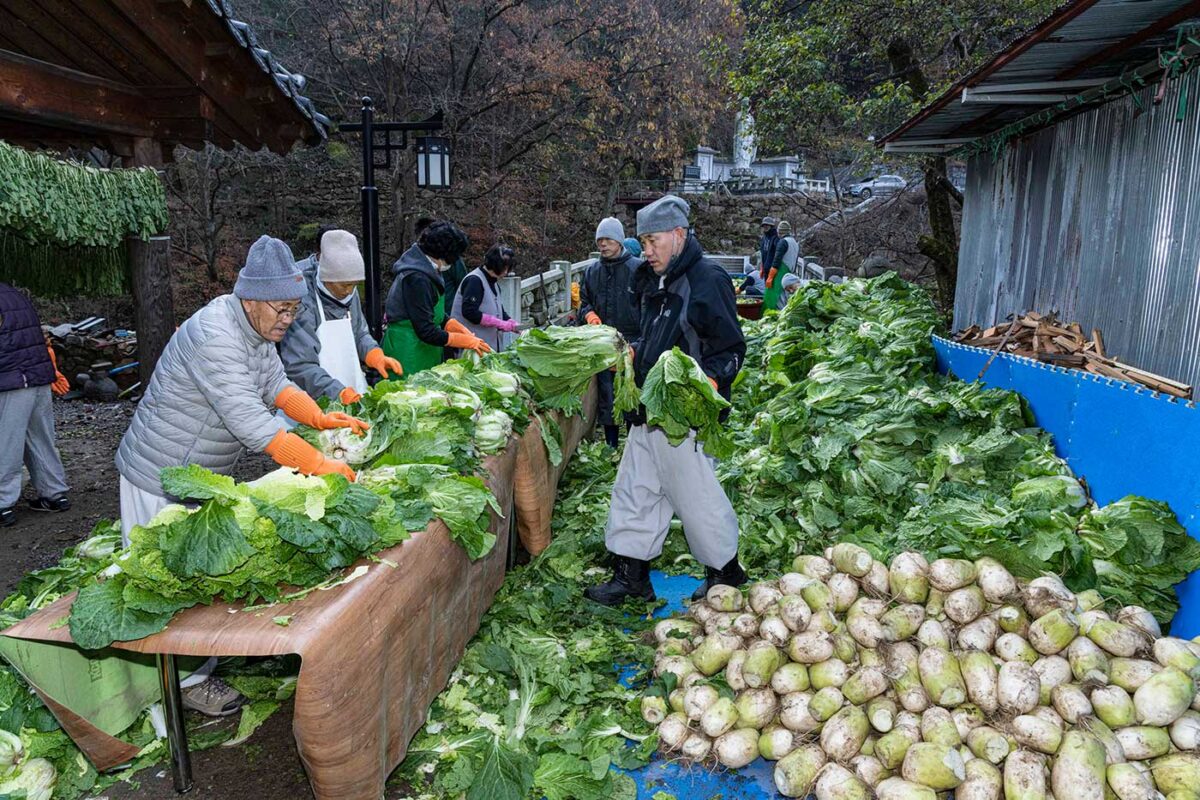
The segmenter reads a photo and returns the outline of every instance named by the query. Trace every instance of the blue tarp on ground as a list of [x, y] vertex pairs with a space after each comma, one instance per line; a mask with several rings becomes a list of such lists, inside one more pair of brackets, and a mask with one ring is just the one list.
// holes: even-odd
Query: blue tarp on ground
[[[1196, 454], [1200, 452], [1200, 412], [1195, 403], [1161, 395], [1146, 388], [1075, 370], [1070, 370], [1003, 353], [995, 358], [981, 379], [987, 386], [1016, 391], [1027, 399], [1039, 426], [1053, 435], [1057, 453], [1067, 461], [1076, 475], [1085, 478], [1094, 499], [1103, 505], [1133, 494], [1168, 503], [1192, 537], [1200, 538], [1200, 471], [1196, 467]], [[939, 371], [970, 381], [975, 380], [991, 355], [991, 351], [962, 345], [934, 336]], [[1196, 572], [1178, 590], [1182, 607], [1172, 626], [1171, 634], [1189, 639], [1200, 634], [1200, 572]]]
[[[630, 773], [637, 783], [639, 800], [650, 800], [656, 792], [663, 792], [682, 800], [707, 800], [718, 797], [724, 800], [772, 800], [781, 796], [775, 791], [773, 777], [774, 764], [760, 758], [747, 767], [737, 771], [714, 771], [698, 766], [686, 766], [676, 762], [665, 760], [660, 753], [650, 765]], [[651, 577], [657, 596], [666, 601], [666, 605], [657, 611], [655, 616], [664, 617], [683, 612], [686, 601], [699, 583], [697, 579], [686, 576], [669, 576], [654, 570]]]

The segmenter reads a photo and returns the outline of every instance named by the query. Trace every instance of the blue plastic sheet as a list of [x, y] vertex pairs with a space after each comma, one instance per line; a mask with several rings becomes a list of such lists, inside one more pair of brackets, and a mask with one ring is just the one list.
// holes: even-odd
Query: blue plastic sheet
[[[1200, 413], [1195, 404], [1153, 392], [1145, 387], [1002, 353], [994, 359], [981, 379], [988, 386], [1016, 391], [1026, 398], [1039, 426], [1053, 435], [1056, 451], [1087, 484], [1097, 502], [1104, 505], [1133, 493], [1168, 503], [1192, 537], [1200, 538], [1200, 471], [1195, 468], [1196, 453], [1200, 451]], [[939, 371], [970, 381], [975, 380], [991, 355], [991, 351], [962, 345], [934, 336]], [[1177, 589], [1182, 606], [1172, 625], [1171, 634], [1189, 639], [1200, 634], [1200, 572], [1196, 572]]]
[[[725, 800], [773, 800], [780, 797], [774, 788], [773, 771], [775, 765], [760, 758], [743, 769], [735, 771], [722, 770], [714, 771], [698, 766], [690, 766], [666, 759], [660, 753], [650, 765], [629, 773], [637, 783], [639, 800], [650, 800], [656, 792], [663, 792], [682, 800], [709, 800], [717, 796]], [[656, 612], [655, 617], [664, 617], [681, 612], [685, 609], [684, 602], [698, 586], [698, 579], [685, 576], [669, 576], [655, 570], [650, 576], [658, 597], [667, 601], [665, 606]], [[622, 674], [623, 682], [630, 674], [626, 672]]]

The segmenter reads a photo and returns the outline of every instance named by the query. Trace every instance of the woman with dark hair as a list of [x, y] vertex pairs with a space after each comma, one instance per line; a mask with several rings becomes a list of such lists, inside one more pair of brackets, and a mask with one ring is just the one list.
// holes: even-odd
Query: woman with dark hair
[[406, 376], [435, 366], [442, 361], [444, 348], [471, 349], [482, 355], [490, 350], [486, 343], [462, 326], [452, 321], [442, 328], [445, 317], [445, 283], [444, 274], [465, 251], [468, 245], [467, 234], [450, 222], [438, 221], [423, 229], [417, 242], [407, 250], [393, 266], [394, 280], [385, 305], [388, 323], [382, 346], [386, 355], [400, 362]]
[[464, 278], [452, 306], [451, 319], [461, 324], [496, 351], [502, 350], [504, 338], [500, 334], [516, 332], [518, 324], [509, 318], [502, 305], [497, 286], [498, 280], [508, 274], [515, 264], [515, 254], [512, 248], [497, 244], [486, 252], [483, 266], [475, 269]]

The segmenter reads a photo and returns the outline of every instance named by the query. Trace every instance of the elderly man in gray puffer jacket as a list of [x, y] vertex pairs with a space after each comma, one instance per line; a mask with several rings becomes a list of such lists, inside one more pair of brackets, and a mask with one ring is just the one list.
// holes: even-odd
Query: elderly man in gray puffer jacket
[[[171, 501], [161, 487], [160, 472], [166, 467], [196, 464], [218, 473], [229, 474], [245, 449], [268, 453], [277, 463], [310, 474], [340, 473], [353, 481], [355, 475], [346, 464], [326, 457], [294, 433], [272, 412], [278, 407], [294, 420], [318, 429], [346, 427], [361, 433], [367, 425], [343, 413], [323, 413], [312, 398], [287, 379], [276, 348], [299, 311], [307, 287], [287, 245], [264, 235], [251, 247], [232, 294], [216, 298], [182, 324], [168, 343], [115, 457], [120, 477], [121, 523], [126, 545], [133, 526], [145, 525]], [[217, 680], [206, 680], [215, 659], [183, 682], [185, 706], [215, 716], [234, 713], [240, 704], [238, 694]]]

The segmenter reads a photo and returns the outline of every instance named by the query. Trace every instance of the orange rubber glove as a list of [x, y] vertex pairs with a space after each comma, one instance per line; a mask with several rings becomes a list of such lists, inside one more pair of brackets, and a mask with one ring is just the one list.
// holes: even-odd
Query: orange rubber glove
[[444, 327], [448, 332], [452, 334], [456, 333], [473, 336], [470, 330], [453, 318], [447, 318]]
[[339, 400], [344, 405], [351, 405], [360, 401], [362, 396], [353, 387], [345, 386], [339, 394]]
[[449, 347], [460, 349], [468, 349], [474, 351], [481, 356], [491, 351], [490, 347], [486, 342], [470, 333], [450, 332], [447, 344]]
[[394, 375], [398, 377], [403, 374], [401, 363], [397, 360], [386, 356], [382, 349], [378, 347], [368, 351], [363, 360], [367, 366], [377, 371], [386, 379]]
[[56, 357], [55, 353], [52, 346], [47, 345], [49, 355], [55, 374], [55, 379], [51, 385], [52, 393], [58, 396], [66, 394], [71, 388], [68, 380], [62, 373], [58, 371]]
[[341, 474], [353, 482], [356, 478], [354, 471], [344, 462], [327, 458], [313, 446], [297, 435], [281, 429], [263, 451], [282, 466], [294, 468], [306, 475], [320, 475], [334, 473]]
[[585, 316], [585, 321], [590, 325], [599, 325], [603, 324], [601, 318], [593, 311], [589, 311]]
[[353, 433], [360, 435], [369, 429], [369, 425], [361, 420], [340, 412], [324, 413], [309, 395], [295, 387], [289, 385], [275, 399], [275, 405], [295, 421], [313, 428], [322, 430], [345, 427], [351, 429]]
[[775, 280], [778, 271], [777, 268], [771, 268], [766, 279], [765, 284], [768, 289], [773, 288], [773, 284]]

